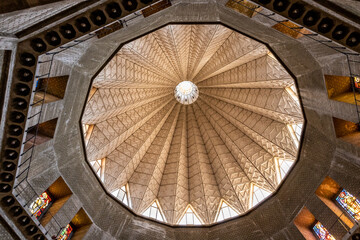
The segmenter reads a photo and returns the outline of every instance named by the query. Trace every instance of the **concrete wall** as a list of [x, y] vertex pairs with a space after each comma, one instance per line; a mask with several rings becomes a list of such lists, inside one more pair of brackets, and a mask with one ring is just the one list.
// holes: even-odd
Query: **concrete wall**
[[[78, 61], [72, 64], [65, 98], [55, 106], [56, 111], [45, 108], [44, 120], [59, 117], [54, 139], [37, 147], [30, 174], [32, 184], [39, 193], [46, 189], [61, 175], [74, 194], [56, 215], [57, 221], [64, 225], [68, 223], [82, 206], [94, 223], [85, 238], [92, 239], [219, 239], [304, 239], [292, 222], [304, 205], [329, 229], [336, 220], [336, 216], [315, 196], [315, 191], [323, 180], [328, 175], [344, 187], [359, 197], [360, 177], [358, 173], [360, 169], [359, 148], [336, 138], [332, 120], [333, 116], [357, 122], [354, 105], [328, 100], [323, 74], [348, 74], [343, 55], [318, 45], [312, 41], [302, 39], [298, 41], [222, 6], [217, 5], [215, 1], [199, 1], [195, 3], [181, 2], [174, 6], [147, 18], [134, 21], [131, 25], [115, 33], [97, 41], [93, 41], [86, 46], [86, 50], [77, 54], [82, 54]], [[200, 228], [171, 227], [136, 216], [107, 194], [86, 160], [80, 130], [80, 119], [92, 78], [111, 55], [122, 43], [171, 22], [221, 22], [232, 28], [268, 44], [286, 65], [296, 78], [307, 124], [306, 124], [298, 161], [286, 180], [272, 197], [245, 215], [233, 220], [212, 227]], [[336, 223], [331, 230], [339, 237], [345, 231]], [[60, 67], [61, 63], [53, 69], [69, 69]]]

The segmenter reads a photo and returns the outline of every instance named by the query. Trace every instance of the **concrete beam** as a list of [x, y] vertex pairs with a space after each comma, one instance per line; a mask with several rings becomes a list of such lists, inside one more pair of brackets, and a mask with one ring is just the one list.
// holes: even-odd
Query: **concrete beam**
[[62, 0], [15, 0], [11, 1], [1, 1], [0, 4], [0, 14], [7, 13], [15, 11], [21, 10], [38, 6], [52, 3], [57, 2], [64, 1]]

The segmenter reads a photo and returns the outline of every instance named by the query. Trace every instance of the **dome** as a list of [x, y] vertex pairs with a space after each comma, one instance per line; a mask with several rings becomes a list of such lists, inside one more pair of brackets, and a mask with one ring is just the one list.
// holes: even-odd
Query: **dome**
[[159, 209], [162, 216], [152, 218], [174, 225], [181, 223], [185, 214], [194, 213], [202, 224], [212, 224], [218, 220], [222, 202], [237, 214], [245, 213], [277, 188], [296, 159], [303, 120], [294, 80], [266, 45], [221, 25], [215, 24], [183, 25], [178, 24], [166, 26], [124, 45], [93, 80], [92, 89], [82, 117], [82, 123], [86, 130], [85, 140], [87, 159], [97, 173], [107, 191], [119, 197], [119, 192], [127, 194], [125, 204], [140, 216], [150, 208]]

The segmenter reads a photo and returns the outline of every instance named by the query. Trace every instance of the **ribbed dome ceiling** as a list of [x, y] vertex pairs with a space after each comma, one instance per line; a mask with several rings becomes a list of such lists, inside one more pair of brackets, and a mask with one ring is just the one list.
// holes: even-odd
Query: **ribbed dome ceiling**
[[[252, 191], [253, 185], [271, 192], [276, 190], [281, 178], [277, 159], [295, 161], [298, 149], [294, 134], [289, 126], [303, 122], [301, 109], [296, 95], [290, 88], [295, 82], [264, 45], [221, 25], [169, 25], [124, 45], [94, 80], [91, 93], [82, 118], [82, 123], [91, 126], [92, 130], [86, 141], [87, 159], [92, 163], [97, 160], [104, 159], [101, 175], [104, 186], [111, 192], [128, 184], [133, 211], [139, 214], [143, 213], [156, 199], [162, 210], [168, 223], [177, 225], [189, 203], [206, 225], [214, 222], [222, 199], [240, 213], [244, 213], [251, 207]], [[194, 103], [187, 105], [180, 104], [174, 97], [174, 89], [181, 81], [192, 81], [198, 87], [199, 97]]]

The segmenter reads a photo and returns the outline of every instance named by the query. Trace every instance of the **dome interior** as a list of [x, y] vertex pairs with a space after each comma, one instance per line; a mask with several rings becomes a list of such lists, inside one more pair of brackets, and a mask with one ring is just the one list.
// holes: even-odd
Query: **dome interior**
[[274, 192], [296, 160], [302, 131], [303, 118], [294, 80], [272, 53], [264, 44], [218, 24], [181, 25], [175, 24], [166, 26], [124, 45], [94, 79], [91, 92], [82, 117], [87, 157], [106, 189], [136, 213], [173, 225], [183, 225], [210, 224], [243, 214]]

